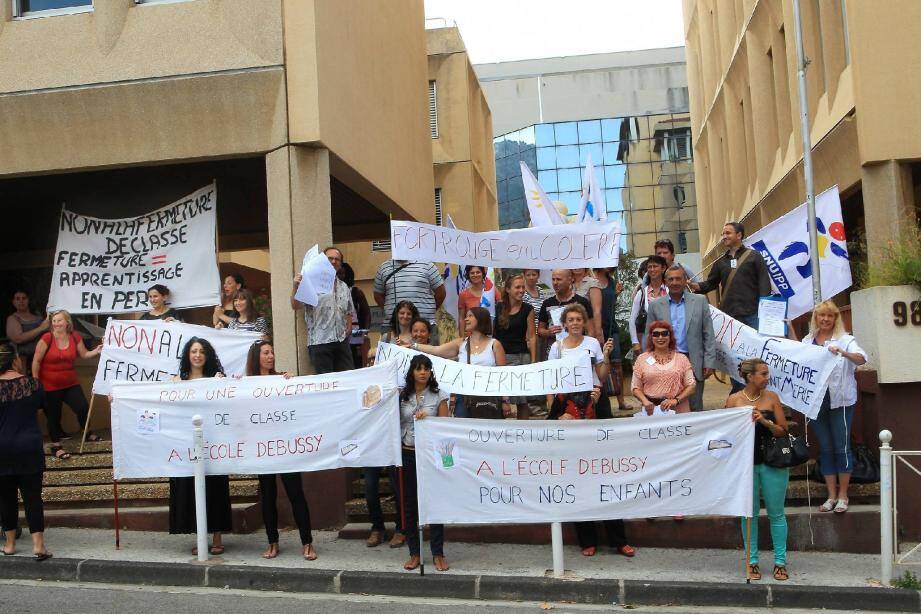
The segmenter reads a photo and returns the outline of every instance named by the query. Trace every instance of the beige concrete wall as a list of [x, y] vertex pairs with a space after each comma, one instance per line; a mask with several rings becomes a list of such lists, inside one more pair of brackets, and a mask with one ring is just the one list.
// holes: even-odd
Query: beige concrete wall
[[[317, 25], [316, 36], [320, 138], [324, 146], [367, 181], [368, 185], [349, 185], [357, 192], [396, 218], [432, 219], [431, 207], [433, 190], [431, 178], [432, 150], [426, 122], [428, 101], [423, 4], [420, 0], [395, 3], [384, 0], [303, 0], [303, 4], [313, 4]], [[292, 134], [299, 134], [299, 126], [292, 125]], [[382, 193], [387, 199], [375, 198]]]

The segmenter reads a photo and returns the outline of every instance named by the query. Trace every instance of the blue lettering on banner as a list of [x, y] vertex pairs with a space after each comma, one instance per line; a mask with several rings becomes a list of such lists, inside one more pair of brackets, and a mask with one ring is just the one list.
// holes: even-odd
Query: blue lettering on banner
[[795, 291], [789, 282], [781, 266], [762, 240], [754, 243], [751, 247], [759, 252], [764, 259], [771, 278], [781, 295], [788, 299], [794, 296]]

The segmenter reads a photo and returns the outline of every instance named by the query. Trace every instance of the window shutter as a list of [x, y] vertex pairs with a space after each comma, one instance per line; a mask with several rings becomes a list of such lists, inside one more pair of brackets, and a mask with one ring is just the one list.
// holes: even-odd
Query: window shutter
[[442, 198], [442, 188], [435, 188], [434, 196], [435, 216], [435, 224], [439, 226], [443, 226]]
[[372, 252], [391, 251], [391, 240], [372, 240]]
[[437, 94], [436, 81], [430, 79], [429, 84], [429, 117], [431, 138], [435, 139], [439, 138], [438, 127], [437, 104]]

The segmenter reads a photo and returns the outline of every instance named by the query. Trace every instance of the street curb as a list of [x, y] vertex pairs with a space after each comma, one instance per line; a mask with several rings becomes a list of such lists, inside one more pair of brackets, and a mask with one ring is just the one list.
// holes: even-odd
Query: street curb
[[426, 574], [423, 578], [414, 573], [297, 569], [232, 565], [201, 565], [188, 563], [136, 562], [124, 561], [56, 558], [39, 563], [26, 556], [0, 557], [0, 579], [83, 582], [155, 586], [202, 587], [267, 591], [381, 595], [455, 599], [564, 602], [600, 605], [609, 604], [744, 607], [768, 607], [921, 612], [921, 591], [864, 587], [804, 586], [770, 584], [708, 583], [603, 579], [560, 579], [533, 577]]

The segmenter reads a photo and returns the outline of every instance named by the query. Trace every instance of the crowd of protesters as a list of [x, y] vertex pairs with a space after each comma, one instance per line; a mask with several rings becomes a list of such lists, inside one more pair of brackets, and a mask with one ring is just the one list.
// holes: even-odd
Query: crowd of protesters
[[[373, 300], [386, 316], [381, 340], [423, 352], [413, 357], [399, 398], [403, 472], [400, 480], [394, 467], [364, 469], [365, 492], [372, 527], [366, 545], [376, 548], [387, 539], [380, 497], [380, 477], [387, 472], [400, 511], [390, 547], [408, 546], [407, 570], [419, 567], [421, 546], [417, 532], [414, 423], [429, 416], [526, 420], [538, 414], [553, 420], [593, 420], [613, 417], [612, 396], [622, 412], [634, 409], [625, 401], [620, 330], [629, 331], [633, 369], [629, 389], [645, 413], [703, 411], [703, 388], [716, 367], [715, 337], [705, 292], [720, 288], [720, 308], [732, 317], [757, 328], [757, 299], [770, 293], [770, 282], [762, 255], [743, 246], [744, 226], [734, 222], [725, 225], [721, 240], [725, 249], [702, 282], [685, 266], [675, 262], [674, 246], [667, 240], [657, 242], [622, 301], [625, 285], [615, 269], [556, 269], [550, 272], [551, 291], [539, 285], [541, 271], [531, 269], [508, 275], [495, 291], [484, 267], [470, 265], [463, 270], [469, 285], [458, 296], [459, 333], [456, 339], [440, 340], [435, 314], [446, 298], [444, 279], [432, 263], [389, 260], [380, 265], [373, 282]], [[88, 350], [66, 310], [44, 315], [33, 309], [26, 291], [16, 291], [7, 325], [8, 342], [0, 344], [0, 508], [6, 555], [16, 552], [17, 497], [21, 495], [37, 561], [52, 556], [45, 546], [41, 490], [45, 453], [36, 414], [43, 410], [47, 419], [51, 458], [62, 463], [71, 455], [62, 446], [61, 406], [69, 405], [82, 429], [87, 425], [87, 402], [74, 370], [74, 359], [98, 356], [102, 345]], [[843, 513], [848, 509], [848, 482], [855, 458], [848, 442], [856, 397], [854, 370], [867, 356], [844, 328], [839, 310], [829, 300], [816, 307], [804, 342], [821, 346], [846, 359], [833, 377], [817, 420], [811, 421], [819, 441], [828, 498], [819, 511]], [[294, 277], [290, 307], [304, 311], [309, 358], [316, 373], [337, 372], [373, 364], [374, 351], [368, 338], [372, 309], [338, 247], [323, 251], [337, 273], [332, 292], [320, 295], [316, 306], [304, 305], [294, 297], [302, 276]], [[593, 390], [538, 398], [449, 395], [439, 387], [429, 355], [480, 366], [524, 365], [585, 352], [593, 363]], [[764, 499], [774, 550], [773, 578], [786, 581], [786, 523], [784, 507], [789, 471], [765, 463], [763, 441], [787, 435], [788, 424], [777, 394], [766, 389], [770, 370], [762, 360], [744, 360], [725, 407], [752, 406], [756, 430], [753, 510], [756, 518]], [[262, 333], [248, 353], [246, 376], [284, 375], [276, 370], [270, 326], [241, 275], [231, 274], [223, 280], [221, 304], [214, 308], [212, 323], [215, 328]], [[268, 543], [263, 558], [279, 556], [277, 484], [280, 480], [289, 499], [306, 561], [318, 558], [311, 534], [310, 514], [300, 474], [258, 475], [263, 517]], [[207, 526], [212, 536], [210, 554], [224, 553], [222, 534], [233, 529], [228, 476], [209, 476], [206, 481]], [[220, 358], [206, 339], [194, 337], [182, 349], [176, 380], [224, 377]], [[196, 529], [193, 478], [169, 479], [169, 533], [193, 533]], [[158, 283], [147, 290], [149, 310], [139, 318], [182, 322], [182, 314], [169, 306], [170, 289]], [[620, 519], [603, 522], [609, 546], [626, 557], [635, 556]], [[574, 526], [583, 555], [595, 556], [599, 544], [596, 522], [583, 522]], [[448, 571], [442, 525], [430, 526], [430, 544], [436, 570]], [[756, 546], [748, 559], [750, 577], [761, 578]], [[626, 322], [617, 321], [619, 303], [630, 308]], [[757, 545], [757, 521], [745, 538]]]

